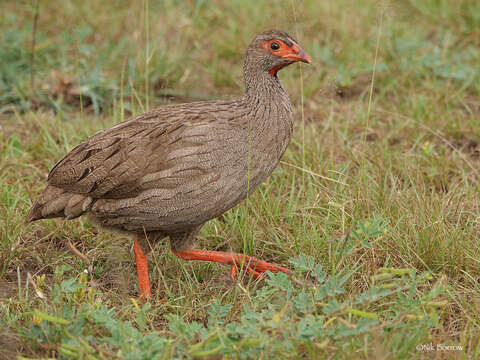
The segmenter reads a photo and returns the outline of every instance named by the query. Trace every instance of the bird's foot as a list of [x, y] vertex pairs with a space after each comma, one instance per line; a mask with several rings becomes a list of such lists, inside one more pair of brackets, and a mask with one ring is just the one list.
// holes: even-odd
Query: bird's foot
[[177, 256], [185, 260], [190, 260], [211, 261], [226, 264], [231, 266], [230, 274], [233, 280], [236, 278], [239, 268], [243, 269], [256, 278], [262, 278], [267, 271], [276, 272], [290, 273], [290, 270], [278, 265], [267, 262], [254, 257], [242, 254], [217, 251], [210, 251], [191, 249], [193, 250], [186, 250], [178, 252], [174, 250], [171, 251]]
[[239, 268], [242, 269], [252, 276], [257, 279], [263, 279], [267, 271], [276, 272], [282, 272], [288, 274], [290, 273], [290, 270], [278, 265], [261, 260], [257, 258], [246, 255], [240, 254], [234, 254], [234, 260], [232, 265], [231, 263], [231, 268], [230, 275], [233, 281], [236, 279]]

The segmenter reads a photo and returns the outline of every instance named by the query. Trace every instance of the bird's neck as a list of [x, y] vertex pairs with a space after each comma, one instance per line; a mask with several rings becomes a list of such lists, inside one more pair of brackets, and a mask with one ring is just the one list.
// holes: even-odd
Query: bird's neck
[[246, 66], [245, 70], [246, 92], [244, 97], [248, 114], [245, 118], [248, 122], [248, 128], [252, 135], [251, 140], [254, 151], [258, 152], [258, 156], [265, 156], [270, 157], [273, 165], [279, 160], [286, 148], [291, 138], [293, 127], [293, 114], [290, 100], [279, 79], [276, 75], [272, 75], [268, 72], [254, 67], [250, 68]]
[[275, 97], [279, 96], [288, 99], [288, 96], [276, 74], [274, 75], [270, 74], [269, 72], [262, 69], [256, 64], [251, 64], [247, 61], [244, 66], [245, 86], [246, 92], [245, 97], [252, 99], [260, 98], [264, 100], [270, 100], [267, 96]]
[[[246, 90], [244, 98], [247, 103], [247, 107], [256, 112], [261, 109], [267, 113], [282, 115], [281, 113], [286, 109], [286, 111], [291, 113], [291, 105], [289, 97], [276, 74], [273, 75], [264, 69], [258, 63], [251, 61], [247, 57], [247, 59], [244, 65], [245, 87]], [[257, 117], [260, 120], [268, 121], [270, 119], [266, 118], [262, 119]], [[285, 120], [291, 120], [286, 118], [285, 118]]]

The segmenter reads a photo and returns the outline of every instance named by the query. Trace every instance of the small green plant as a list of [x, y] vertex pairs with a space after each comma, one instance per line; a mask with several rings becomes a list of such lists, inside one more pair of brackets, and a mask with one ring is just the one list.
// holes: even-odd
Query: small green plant
[[[56, 351], [63, 359], [99, 359], [105, 356], [126, 359], [204, 358], [216, 355], [224, 355], [243, 359], [270, 358], [295, 358], [299, 356], [316, 357], [334, 351], [340, 357], [347, 355], [346, 349], [360, 348], [365, 341], [371, 341], [377, 332], [387, 335], [395, 329], [408, 326], [409, 332], [415, 336], [417, 342], [428, 336], [428, 330], [438, 322], [437, 308], [443, 303], [437, 300], [444, 290], [441, 283], [433, 284], [431, 275], [396, 269], [381, 269], [380, 273], [372, 278], [372, 284], [369, 288], [355, 296], [349, 295], [347, 290], [353, 271], [330, 275], [309, 256], [301, 255], [289, 261], [295, 266], [295, 275], [291, 277], [283, 273], [269, 274], [265, 285], [253, 290], [249, 301], [244, 302], [242, 308], [234, 310], [230, 304], [215, 299], [209, 306], [205, 323], [195, 321], [186, 321], [181, 315], [165, 314], [164, 318], [168, 323], [168, 332], [153, 330], [150, 325], [153, 315], [151, 303], [140, 306], [134, 299], [131, 311], [135, 313], [135, 321], [123, 320], [114, 308], [102, 303], [96, 290], [89, 286], [87, 274], [83, 273], [78, 277], [61, 280], [63, 274], [71, 269], [65, 266], [57, 268], [53, 285], [47, 302], [40, 302], [25, 313], [25, 325], [16, 329], [33, 346]], [[400, 345], [396, 352], [407, 355], [415, 344], [410, 342]]]

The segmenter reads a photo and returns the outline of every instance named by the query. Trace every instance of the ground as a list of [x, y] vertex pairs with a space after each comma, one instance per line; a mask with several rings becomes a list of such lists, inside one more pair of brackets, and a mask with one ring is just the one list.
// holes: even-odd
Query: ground
[[[384, 358], [480, 358], [480, 232], [480, 96], [480, 2], [427, 0], [415, 1], [209, 1], [78, 2], [53, 0], [49, 1], [4, 1], [0, 6], [0, 262], [0, 359], [25, 358], [147, 359], [152, 358], [262, 358]], [[248, 200], [202, 228], [199, 248], [241, 252], [290, 267], [293, 275], [270, 275], [261, 282], [244, 277], [232, 282], [225, 266], [182, 261], [170, 254], [168, 242], [156, 245], [150, 257], [153, 297], [151, 304], [139, 300], [131, 239], [97, 230], [83, 218], [70, 221], [47, 220], [24, 225], [25, 214], [44, 187], [48, 170], [74, 146], [94, 132], [165, 103], [239, 96], [243, 90], [242, 66], [244, 50], [256, 33], [274, 27], [289, 32], [312, 58], [312, 65], [292, 66], [278, 73], [296, 108], [295, 135], [277, 170]]]

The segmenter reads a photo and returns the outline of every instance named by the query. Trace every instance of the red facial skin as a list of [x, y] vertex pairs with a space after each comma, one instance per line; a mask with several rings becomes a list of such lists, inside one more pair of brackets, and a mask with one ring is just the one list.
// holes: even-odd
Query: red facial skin
[[[267, 51], [276, 56], [278, 56], [284, 59], [287, 59], [293, 62], [300, 61], [311, 64], [311, 59], [303, 50], [299, 45], [292, 41], [292, 46], [287, 45], [286, 43], [281, 40], [277, 39], [267, 41], [263, 42], [261, 46]], [[269, 70], [269, 73], [273, 76], [275, 76], [278, 70], [287, 65], [287, 63], [285, 64], [278, 65]], [[271, 45], [274, 41], [279, 45], [279, 49], [275, 50], [271, 49]]]

